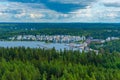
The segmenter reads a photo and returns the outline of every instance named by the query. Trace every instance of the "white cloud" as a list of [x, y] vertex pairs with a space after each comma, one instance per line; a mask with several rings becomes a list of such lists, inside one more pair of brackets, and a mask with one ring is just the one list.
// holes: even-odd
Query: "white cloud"
[[52, 2], [58, 2], [66, 4], [81, 4], [85, 5], [96, 1], [97, 0], [49, 0]]
[[38, 13], [39, 14], [35, 13], [31, 13], [30, 16], [32, 18], [36, 19], [37, 18], [41, 18], [45, 17], [45, 15]]
[[[119, 4], [118, 0], [100, 0], [94, 3], [90, 4], [83, 9], [79, 9], [65, 14], [64, 13], [60, 13], [46, 8], [43, 4], [32, 3], [28, 3], [12, 2], [1, 2], [0, 0], [0, 21], [3, 22], [120, 22], [120, 7], [111, 7], [104, 5], [106, 4], [110, 4], [108, 3], [112, 4], [118, 2]], [[64, 1], [66, 1], [63, 3], [69, 3], [80, 4], [81, 2], [81, 0], [75, 1], [76, 0], [69, 0], [68, 2], [68, 0], [59, 0], [59, 2], [61, 1], [61, 3]], [[41, 8], [35, 8], [39, 6]], [[58, 1], [56, 0], [50, 0], [53, 1]], [[82, 0], [83, 1], [85, 0]], [[33, 6], [30, 6], [31, 5]]]
[[26, 12], [25, 14], [24, 12], [20, 14], [16, 14], [15, 16], [16, 18], [20, 18], [26, 16]]
[[101, 2], [106, 3], [119, 3], [119, 0], [101, 0]]
[[117, 8], [113, 7], [108, 7], [104, 6], [103, 1], [102, 2], [100, 1], [98, 2], [93, 4], [93, 5], [86, 7], [86, 9], [80, 9], [70, 13], [71, 15], [69, 16], [72, 16], [72, 20], [80, 22], [119, 22], [120, 19], [117, 18], [120, 17], [120, 9], [118, 6]]
[[120, 9], [120, 1], [118, 0], [101, 0], [102, 3], [107, 7], [119, 7]]

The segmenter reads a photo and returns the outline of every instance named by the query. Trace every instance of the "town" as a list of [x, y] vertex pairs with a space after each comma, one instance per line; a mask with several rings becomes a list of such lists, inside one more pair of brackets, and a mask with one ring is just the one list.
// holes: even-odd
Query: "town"
[[57, 43], [70, 43], [79, 41], [83, 41], [87, 39], [86, 38], [85, 36], [79, 37], [81, 36], [77, 36], [63, 35], [50, 35], [52, 36], [48, 35], [25, 35], [21, 36], [23, 35], [17, 35], [19, 36], [10, 37], [9, 40], [11, 40], [15, 41], [13, 40], [22, 41], [20, 40], [25, 41], [43, 41]]
[[79, 36], [64, 35], [17, 35], [19, 36], [10, 37], [9, 40], [12, 41], [40, 41], [48, 43], [65, 43], [65, 46], [69, 46], [71, 49], [75, 49], [76, 48], [82, 51], [96, 51], [94, 52], [98, 53], [98, 50], [94, 50], [88, 47], [88, 45], [92, 42], [103, 43], [113, 40], [119, 40], [120, 38], [118, 37], [109, 37], [104, 40], [105, 39], [94, 39], [93, 37]]

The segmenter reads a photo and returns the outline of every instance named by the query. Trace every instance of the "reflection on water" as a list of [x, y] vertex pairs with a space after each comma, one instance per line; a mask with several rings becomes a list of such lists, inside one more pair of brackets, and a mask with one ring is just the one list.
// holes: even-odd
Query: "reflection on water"
[[[24, 47], [37, 48], [49, 48], [47, 49], [55, 47], [56, 50], [60, 50], [61, 49], [62, 50], [67, 49], [65, 50], [70, 50], [71, 49], [68, 45], [67, 47], [64, 43], [60, 44], [62, 43], [48, 43], [36, 41], [0, 41], [0, 47]], [[74, 48], [73, 50], [78, 50]]]

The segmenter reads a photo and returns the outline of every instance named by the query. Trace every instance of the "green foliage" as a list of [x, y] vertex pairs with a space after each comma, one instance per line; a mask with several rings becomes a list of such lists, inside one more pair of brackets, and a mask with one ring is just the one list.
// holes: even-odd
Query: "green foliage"
[[24, 63], [20, 61], [11, 61], [7, 62], [5, 59], [1, 59], [0, 64], [0, 80], [36, 80], [40, 79], [40, 75], [39, 70], [29, 63]]
[[92, 42], [89, 46], [90, 48], [100, 50], [103, 54], [105, 52], [109, 53], [120, 52], [120, 40], [114, 40], [110, 41], [103, 43], [104, 44]]
[[102, 53], [96, 54], [93, 52], [83, 53], [85, 52], [81, 53], [78, 51], [70, 51], [66, 50], [62, 51], [57, 51], [53, 48], [54, 49], [46, 49], [48, 50], [42, 49], [34, 49], [21, 47], [19, 48], [0, 48], [0, 80], [119, 80], [120, 78], [120, 53]]
[[0, 23], [0, 39], [4, 39], [6, 40], [9, 38], [7, 37], [12, 37], [18, 35], [75, 35], [80, 36], [82, 35], [87, 36], [91, 36], [95, 38], [102, 39], [106, 39], [108, 37], [119, 37], [120, 33], [120, 24], [110, 24], [104, 23], [106, 24], [93, 23], [89, 24], [91, 23], [60, 23], [62, 24], [58, 23]]

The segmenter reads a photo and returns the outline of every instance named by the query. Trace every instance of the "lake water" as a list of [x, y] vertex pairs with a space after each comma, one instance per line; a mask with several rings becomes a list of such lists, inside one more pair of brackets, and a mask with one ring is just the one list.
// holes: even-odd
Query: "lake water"
[[[37, 48], [48, 48], [49, 49], [55, 47], [56, 50], [60, 50], [61, 49], [62, 50], [67, 49], [65, 50], [70, 50], [71, 48], [70, 47], [65, 45], [65, 43], [60, 44], [62, 43], [48, 43], [37, 41], [0, 41], [0, 47], [6, 47], [4, 48], [9, 47], [24, 47]], [[77, 50], [77, 48], [72, 49], [75, 50]], [[81, 51], [81, 50], [80, 49], [80, 51]]]

